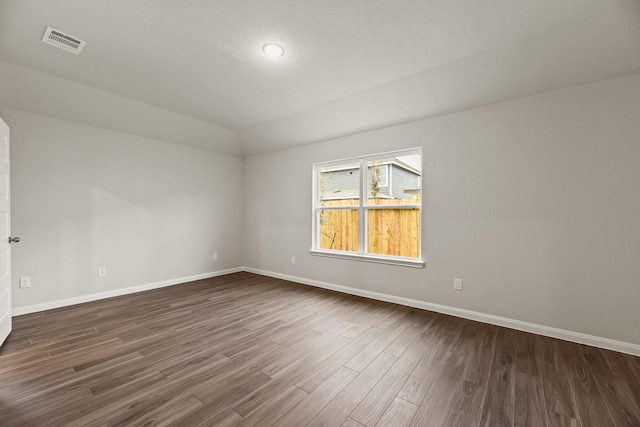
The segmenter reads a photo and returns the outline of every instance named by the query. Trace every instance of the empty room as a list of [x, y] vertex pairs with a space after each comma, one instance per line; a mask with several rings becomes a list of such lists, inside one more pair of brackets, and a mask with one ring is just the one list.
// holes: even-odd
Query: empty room
[[0, 426], [288, 426], [640, 426], [640, 2], [636, 0], [400, 0], [304, 1], [154, 0], [0, 0]]

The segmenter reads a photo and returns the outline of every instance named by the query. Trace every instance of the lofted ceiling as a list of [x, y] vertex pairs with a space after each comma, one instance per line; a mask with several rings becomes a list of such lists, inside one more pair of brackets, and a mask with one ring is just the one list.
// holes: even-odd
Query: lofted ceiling
[[[587, 82], [640, 71], [640, 3], [636, 0], [324, 0], [312, 1], [290, 0], [106, 0], [0, 0], [0, 60], [30, 72], [34, 71], [166, 110], [237, 133], [238, 153], [251, 154], [315, 141], [348, 133]], [[47, 25], [88, 42], [81, 55], [73, 55], [40, 42]], [[260, 48], [269, 41], [283, 45], [286, 54], [279, 58], [266, 57]], [[426, 100], [416, 101], [418, 90]]]

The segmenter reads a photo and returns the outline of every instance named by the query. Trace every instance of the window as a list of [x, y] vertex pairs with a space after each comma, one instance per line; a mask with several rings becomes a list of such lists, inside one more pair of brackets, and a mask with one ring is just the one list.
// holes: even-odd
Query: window
[[412, 149], [332, 162], [318, 163], [314, 165], [313, 241], [311, 254], [420, 267], [424, 266], [421, 257], [421, 180], [422, 158], [420, 149]]
[[389, 185], [388, 175], [389, 165], [378, 165], [369, 167], [369, 172], [377, 176], [378, 187], [388, 187]]

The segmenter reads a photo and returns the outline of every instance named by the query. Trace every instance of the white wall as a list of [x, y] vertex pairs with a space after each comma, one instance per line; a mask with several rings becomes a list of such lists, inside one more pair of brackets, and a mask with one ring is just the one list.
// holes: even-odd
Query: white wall
[[[13, 246], [13, 305], [15, 309], [36, 304], [47, 303], [242, 266], [242, 158], [175, 144], [7, 108], [2, 108], [0, 114], [11, 128], [12, 234], [22, 238], [21, 242]], [[31, 289], [18, 289], [17, 283], [20, 276], [32, 276]], [[102, 279], [97, 277], [97, 266], [106, 266], [109, 274]], [[213, 251], [219, 252], [219, 261], [212, 261]]]
[[[640, 317], [637, 310], [640, 299], [640, 165], [640, 73], [628, 76], [323, 142], [245, 158], [244, 184], [245, 224], [245, 265], [257, 269], [435, 303], [640, 345]], [[428, 266], [423, 270], [310, 256], [312, 163], [415, 146], [423, 146], [423, 251]], [[464, 278], [464, 292], [452, 291], [453, 277]], [[297, 256], [297, 265], [290, 264], [290, 256]]]

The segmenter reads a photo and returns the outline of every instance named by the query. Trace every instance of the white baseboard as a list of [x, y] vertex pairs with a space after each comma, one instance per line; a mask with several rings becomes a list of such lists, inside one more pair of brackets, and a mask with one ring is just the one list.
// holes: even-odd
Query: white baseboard
[[38, 304], [13, 308], [12, 311], [12, 316], [27, 314], [93, 301], [145, 291], [184, 283], [244, 271], [246, 270], [242, 267], [237, 267], [229, 269], [178, 278], [119, 289], [64, 299]]
[[372, 299], [394, 303], [486, 323], [573, 342], [630, 354], [636, 356], [640, 356], [640, 345], [581, 333], [517, 320], [438, 304], [386, 294], [359, 289], [340, 285], [262, 270], [245, 266], [244, 271], [331, 290]]

